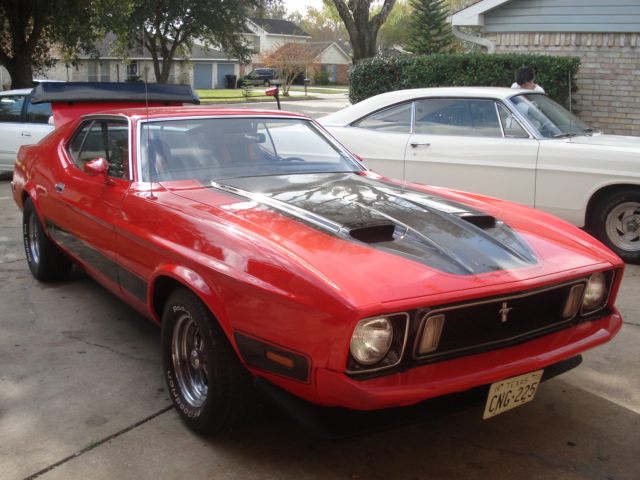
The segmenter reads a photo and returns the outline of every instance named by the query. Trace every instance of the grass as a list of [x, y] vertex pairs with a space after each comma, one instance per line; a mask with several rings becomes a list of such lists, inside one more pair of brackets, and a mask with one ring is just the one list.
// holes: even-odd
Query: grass
[[[201, 101], [230, 102], [253, 101], [272, 101], [274, 97], [267, 97], [265, 94], [265, 88], [255, 86], [249, 93], [246, 99], [243, 88], [233, 89], [198, 89], [197, 92]], [[307, 92], [307, 96], [296, 95], [296, 98], [312, 99], [314, 93], [318, 93], [335, 94], [348, 92], [348, 86], [332, 86], [327, 88], [319, 87], [308, 87]], [[304, 86], [292, 86], [290, 91], [300, 92], [304, 92]], [[281, 95], [281, 100], [289, 98]]]

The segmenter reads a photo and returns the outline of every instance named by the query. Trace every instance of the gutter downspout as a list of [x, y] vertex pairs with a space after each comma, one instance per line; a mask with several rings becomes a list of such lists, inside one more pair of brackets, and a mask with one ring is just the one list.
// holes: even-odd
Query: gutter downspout
[[487, 48], [487, 53], [491, 54], [495, 53], [495, 47], [494, 43], [487, 39], [470, 35], [462, 32], [459, 30], [458, 26], [452, 24], [452, 31], [455, 36], [461, 39], [483, 46]]

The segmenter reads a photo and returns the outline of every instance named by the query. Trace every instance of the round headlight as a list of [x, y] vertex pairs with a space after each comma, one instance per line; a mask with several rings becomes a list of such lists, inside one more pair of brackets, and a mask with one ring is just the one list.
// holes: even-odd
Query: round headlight
[[599, 272], [590, 276], [584, 294], [582, 307], [586, 310], [592, 310], [600, 306], [604, 299], [606, 292], [606, 281], [604, 273]]
[[389, 350], [392, 342], [393, 334], [393, 329], [391, 324], [387, 318], [383, 317], [374, 318], [361, 320], [356, 327], [352, 336], [350, 347], [351, 354], [357, 362], [366, 365], [370, 365], [382, 360]]

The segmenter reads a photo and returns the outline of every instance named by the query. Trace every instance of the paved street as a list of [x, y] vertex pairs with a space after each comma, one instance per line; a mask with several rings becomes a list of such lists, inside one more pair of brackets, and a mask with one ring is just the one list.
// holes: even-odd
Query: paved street
[[[270, 410], [255, 424], [221, 436], [204, 438], [185, 428], [174, 411], [162, 377], [159, 350], [161, 331], [75, 268], [66, 282], [43, 285], [32, 278], [25, 260], [21, 236], [21, 215], [11, 196], [9, 176], [0, 178], [0, 348], [0, 478], [5, 480], [44, 479], [210, 479], [295, 480], [360, 479], [364, 480], [551, 479], [628, 480], [640, 479], [640, 348], [640, 266], [627, 267], [618, 304], [626, 322], [620, 334], [609, 344], [586, 353], [582, 366], [541, 386], [533, 402], [484, 422], [481, 408], [369, 436], [334, 442], [320, 440], [278, 412]], [[348, 104], [345, 95], [333, 100], [287, 101], [282, 109], [301, 111], [317, 117]], [[276, 107], [274, 103], [257, 105], [261, 108]]]

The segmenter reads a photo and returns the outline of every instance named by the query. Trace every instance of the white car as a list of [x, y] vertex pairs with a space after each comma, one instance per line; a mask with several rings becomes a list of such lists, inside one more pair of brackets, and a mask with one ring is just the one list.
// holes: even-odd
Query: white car
[[34, 105], [29, 101], [32, 88], [0, 91], [0, 172], [13, 171], [18, 150], [23, 145], [28, 145], [37, 143], [54, 129], [51, 119], [52, 112], [50, 104], [46, 103]]
[[604, 134], [591, 128], [544, 94], [520, 89], [486, 87], [444, 87], [403, 90], [380, 94], [317, 120], [342, 143], [361, 158], [369, 168], [385, 176], [463, 190], [517, 202], [552, 214], [588, 231], [629, 263], [640, 263], [640, 138]]

